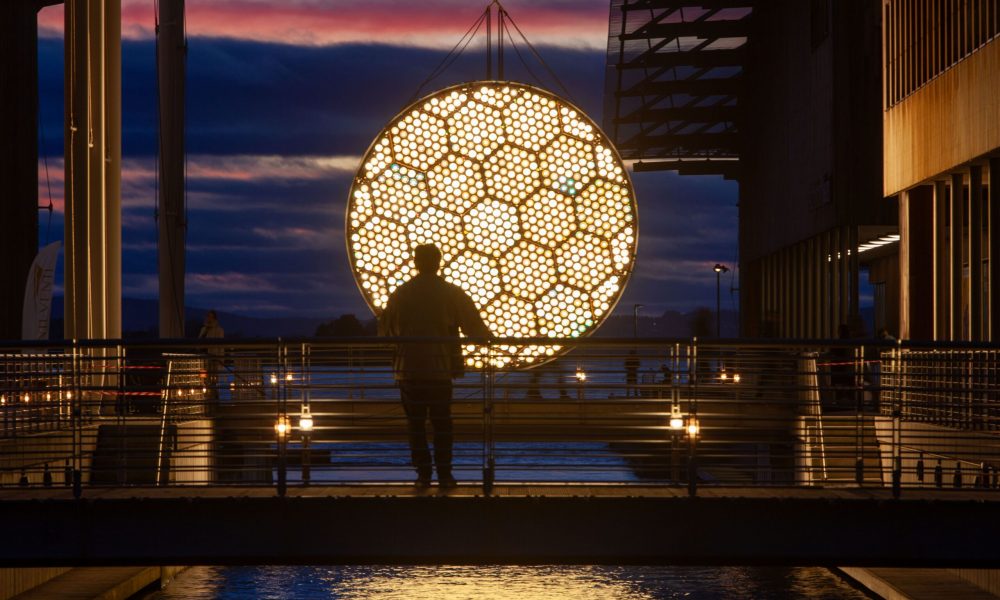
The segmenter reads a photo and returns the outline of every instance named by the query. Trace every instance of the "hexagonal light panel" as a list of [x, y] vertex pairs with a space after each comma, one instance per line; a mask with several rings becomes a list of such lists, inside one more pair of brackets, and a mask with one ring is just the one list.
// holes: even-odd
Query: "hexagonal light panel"
[[[416, 273], [412, 266], [412, 247], [433, 242], [443, 251], [442, 276], [469, 292], [495, 336], [568, 338], [590, 335], [609, 314], [620, 297], [634, 264], [637, 236], [635, 195], [621, 159], [603, 132], [584, 114], [565, 100], [538, 88], [514, 82], [485, 81], [457, 85], [429, 95], [401, 111], [378, 136], [365, 155], [350, 191], [346, 221], [348, 254], [359, 289], [376, 315], [383, 309], [392, 291]], [[547, 361], [562, 351], [559, 346], [503, 345], [493, 350], [495, 366], [528, 367]], [[481, 366], [482, 350], [470, 345], [465, 348], [469, 366]]]

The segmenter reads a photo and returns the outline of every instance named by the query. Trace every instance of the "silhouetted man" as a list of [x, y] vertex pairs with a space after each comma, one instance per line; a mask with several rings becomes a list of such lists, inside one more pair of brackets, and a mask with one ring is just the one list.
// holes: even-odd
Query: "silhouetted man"
[[413, 465], [417, 472], [417, 485], [424, 488], [430, 485], [432, 468], [425, 423], [429, 417], [434, 430], [434, 460], [441, 488], [455, 488], [456, 482], [452, 474], [452, 424], [450, 412], [453, 379], [462, 376], [464, 369], [458, 330], [470, 337], [489, 337], [490, 333], [472, 299], [459, 287], [447, 282], [438, 275], [442, 254], [433, 243], [415, 247], [414, 261], [418, 274], [393, 292], [379, 320], [379, 334], [385, 336], [455, 338], [446, 342], [409, 342], [399, 344], [395, 353], [394, 368], [408, 422], [409, 440]]

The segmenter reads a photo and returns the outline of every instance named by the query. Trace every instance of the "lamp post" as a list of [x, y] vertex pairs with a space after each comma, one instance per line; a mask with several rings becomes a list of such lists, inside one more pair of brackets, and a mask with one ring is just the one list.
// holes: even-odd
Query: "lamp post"
[[717, 338], [721, 338], [721, 303], [720, 286], [721, 274], [730, 270], [724, 265], [718, 263], [714, 265], [714, 270], [717, 276], [717, 295], [716, 310], [717, 332]]
[[310, 446], [311, 436], [314, 425], [314, 421], [308, 404], [303, 404], [300, 415], [299, 426], [302, 441], [301, 468], [302, 480], [304, 485], [309, 485], [311, 478], [311, 474], [310, 469], [311, 465]]

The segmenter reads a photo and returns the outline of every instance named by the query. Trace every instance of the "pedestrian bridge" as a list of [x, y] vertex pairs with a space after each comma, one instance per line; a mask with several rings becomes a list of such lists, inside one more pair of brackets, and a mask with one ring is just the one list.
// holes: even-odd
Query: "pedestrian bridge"
[[492, 366], [469, 373], [455, 384], [456, 490], [413, 487], [403, 418], [389, 365], [391, 346], [384, 340], [354, 339], [160, 344], [100, 343], [9, 348], [0, 358], [0, 525], [12, 540], [0, 553], [3, 565], [347, 563], [617, 563], [997, 566], [1000, 446], [997, 442], [997, 350], [981, 347], [858, 346], [843, 342], [705, 344], [694, 340], [558, 340], [573, 351], [557, 362], [523, 373]]

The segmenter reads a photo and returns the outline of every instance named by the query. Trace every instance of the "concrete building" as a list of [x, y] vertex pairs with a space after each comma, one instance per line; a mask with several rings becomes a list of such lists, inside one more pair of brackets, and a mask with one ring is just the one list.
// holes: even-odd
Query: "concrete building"
[[947, 2], [915, 2], [911, 0], [882, 0], [884, 175], [883, 195], [898, 203], [901, 240], [898, 256], [873, 262], [872, 273], [880, 275], [887, 289], [899, 285], [899, 331], [903, 338], [1000, 342], [1000, 244], [1000, 235], [992, 235], [1000, 218], [1000, 202], [990, 193], [1000, 185], [1000, 60], [1000, 6], [994, 0], [951, 0]]
[[[731, 1], [613, 0], [611, 5], [605, 126], [636, 170], [671, 169], [684, 174], [718, 174], [739, 180], [739, 227], [741, 323], [742, 335], [799, 338], [835, 338], [845, 324], [852, 336], [872, 335], [882, 329], [906, 339], [1000, 340], [1000, 296], [989, 283], [999, 280], [1000, 237], [988, 234], [1000, 211], [1000, 202], [990, 202], [990, 179], [1000, 176], [1000, 6], [991, 0], [809, 0]], [[871, 321], [861, 319], [863, 277], [871, 287]]]
[[[880, 96], [880, 12], [878, 3], [783, 0], [764, 2], [702, 1], [623, 1], [612, 1], [605, 126], [619, 145], [624, 157], [636, 160], [635, 170], [674, 169], [683, 174], [718, 174], [739, 180], [739, 227], [741, 326], [743, 336], [836, 337], [840, 324], [850, 324], [855, 333], [860, 333], [858, 244], [895, 232], [893, 206], [882, 200]], [[630, 75], [637, 71], [652, 82]]]

